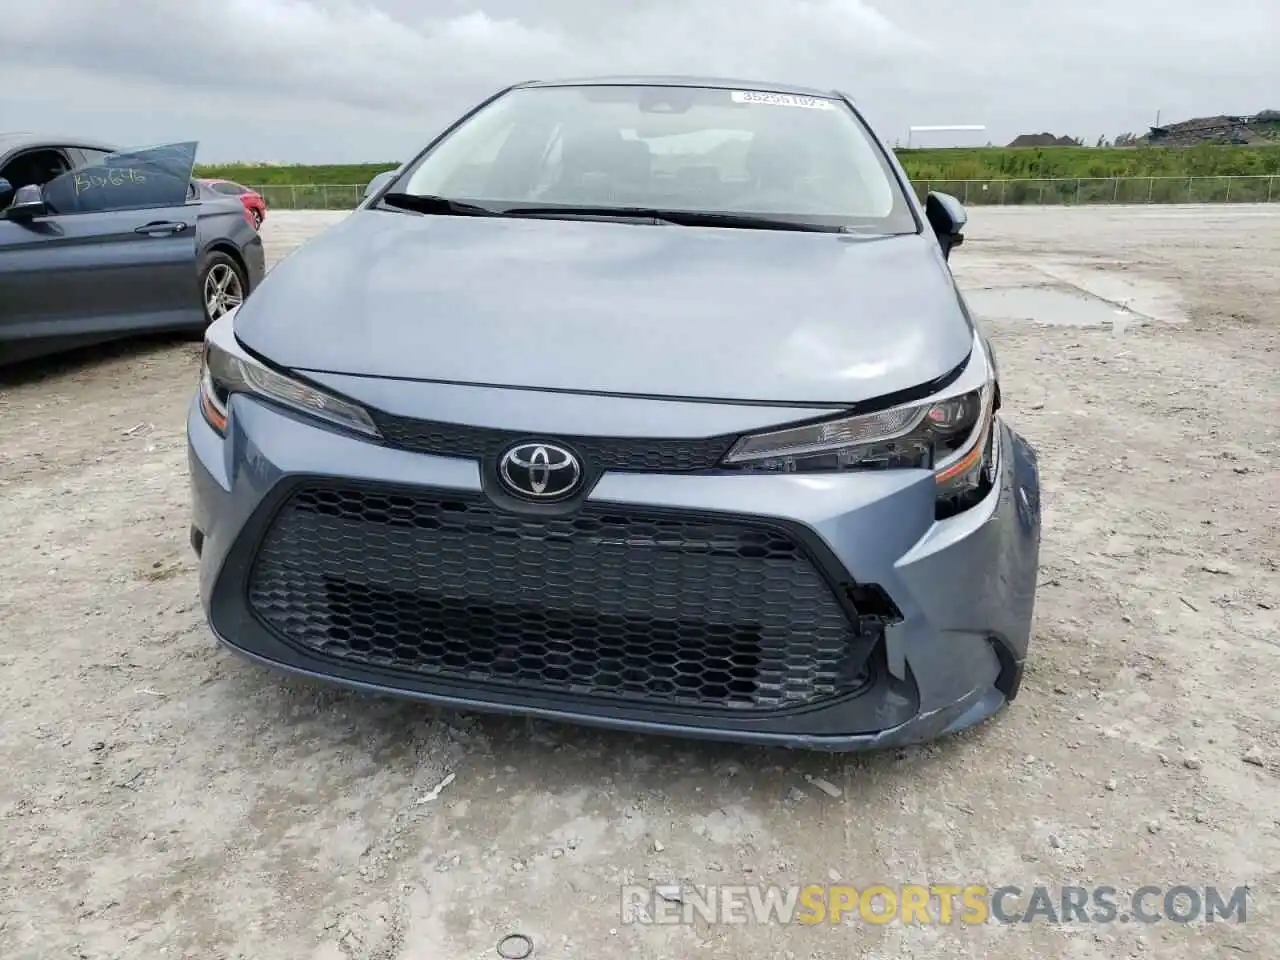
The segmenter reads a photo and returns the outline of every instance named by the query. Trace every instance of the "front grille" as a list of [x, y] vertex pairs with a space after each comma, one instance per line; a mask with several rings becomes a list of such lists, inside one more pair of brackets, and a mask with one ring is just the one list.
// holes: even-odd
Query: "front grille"
[[[616, 438], [585, 436], [567, 436], [553, 438], [571, 447], [592, 467], [607, 470], [652, 472], [687, 472], [712, 469], [718, 466], [738, 437], [731, 435], [711, 438], [673, 439]], [[495, 458], [511, 445], [528, 437], [525, 433], [400, 417], [375, 411], [371, 416], [384, 439], [393, 446], [419, 453], [478, 459]]]
[[529, 692], [615, 699], [654, 705], [766, 712], [808, 704], [860, 690], [871, 682], [867, 666], [870, 641], [859, 631], [802, 544], [782, 527], [745, 520], [639, 514], [623, 508], [588, 503], [572, 517], [537, 518], [506, 514], [478, 497], [313, 482], [297, 489], [274, 518], [258, 550], [249, 578], [249, 602], [256, 615], [280, 638], [327, 658], [445, 680], [509, 687], [512, 701]]

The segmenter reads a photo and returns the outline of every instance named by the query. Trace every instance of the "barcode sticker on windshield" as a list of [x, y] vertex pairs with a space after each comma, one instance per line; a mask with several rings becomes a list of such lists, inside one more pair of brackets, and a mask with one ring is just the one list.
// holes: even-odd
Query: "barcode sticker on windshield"
[[810, 109], [827, 110], [833, 109], [832, 101], [822, 98], [756, 91], [732, 91], [731, 98], [735, 103], [752, 103], [798, 107]]

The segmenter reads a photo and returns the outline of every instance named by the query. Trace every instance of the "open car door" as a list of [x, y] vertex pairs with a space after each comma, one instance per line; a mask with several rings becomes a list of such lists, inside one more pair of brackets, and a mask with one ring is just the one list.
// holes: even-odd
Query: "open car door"
[[0, 310], [0, 351], [10, 348], [21, 354], [23, 339], [89, 342], [132, 332], [199, 327], [203, 322], [196, 266], [198, 206], [186, 203], [198, 143], [188, 142], [116, 152], [94, 163], [65, 172], [43, 186], [39, 203], [18, 215], [15, 204], [0, 222], [0, 280], [7, 294]]

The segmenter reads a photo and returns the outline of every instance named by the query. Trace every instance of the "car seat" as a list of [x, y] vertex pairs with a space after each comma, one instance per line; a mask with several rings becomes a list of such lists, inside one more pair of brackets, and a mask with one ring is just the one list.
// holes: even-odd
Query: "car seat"
[[597, 131], [581, 131], [565, 138], [562, 153], [562, 173], [556, 192], [576, 203], [616, 202], [641, 195], [648, 185], [652, 167], [652, 159], [648, 146], [642, 141], [625, 139], [618, 130], [603, 134]]

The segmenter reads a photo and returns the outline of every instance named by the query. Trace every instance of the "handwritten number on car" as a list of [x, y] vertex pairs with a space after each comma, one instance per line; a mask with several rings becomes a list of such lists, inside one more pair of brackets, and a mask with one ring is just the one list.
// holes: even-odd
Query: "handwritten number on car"
[[75, 172], [74, 177], [75, 191], [77, 196], [89, 190], [110, 187], [146, 183], [146, 177], [141, 171], [131, 168], [119, 168], [101, 167], [101, 173]]

